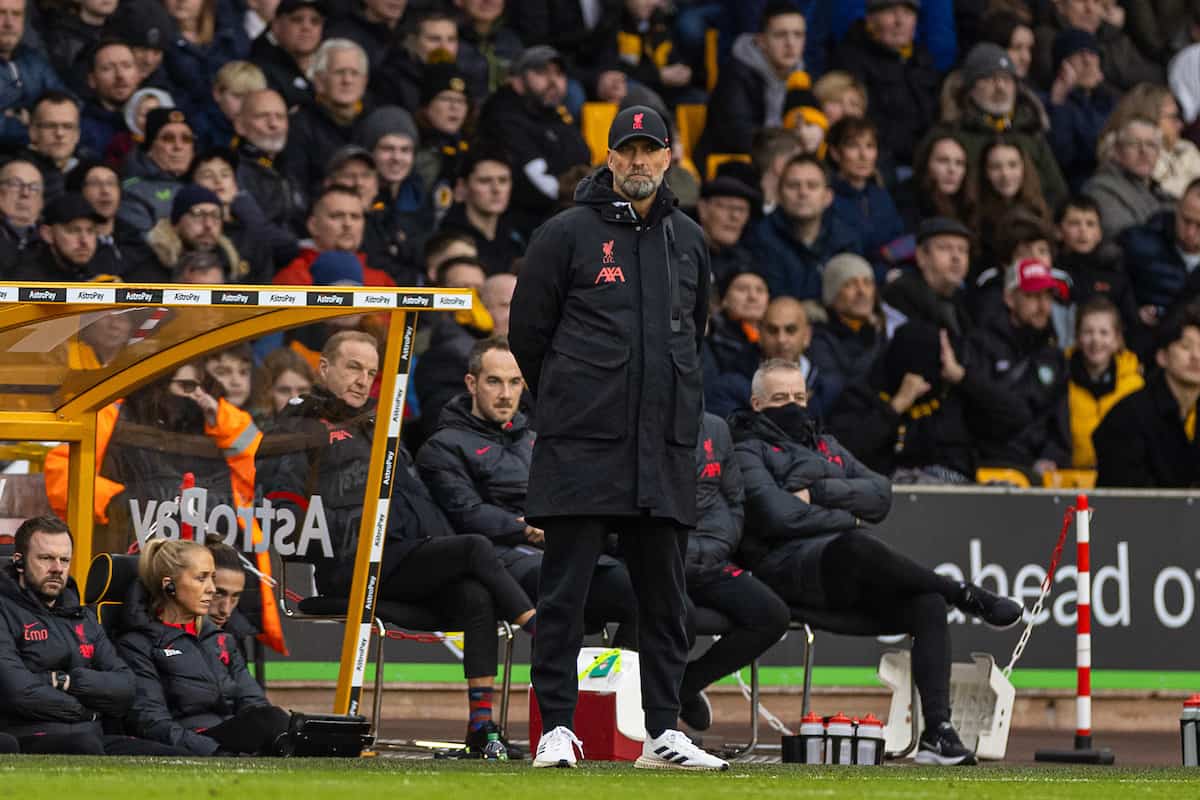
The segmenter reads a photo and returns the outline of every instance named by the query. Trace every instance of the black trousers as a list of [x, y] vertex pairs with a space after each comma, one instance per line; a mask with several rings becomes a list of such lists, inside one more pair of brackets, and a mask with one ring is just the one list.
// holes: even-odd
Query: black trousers
[[584, 632], [584, 610], [597, 559], [604, 549], [608, 532], [617, 531], [637, 600], [640, 680], [647, 732], [653, 736], [676, 726], [679, 709], [679, 688], [688, 655], [686, 589], [683, 566], [687, 531], [667, 521], [640, 517], [564, 517], [547, 520], [538, 607], [538, 625], [534, 640], [531, 677], [546, 732], [558, 726], [572, 727], [578, 689], [577, 658]]
[[533, 607], [533, 603], [499, 560], [489, 540], [481, 535], [463, 535], [426, 540], [415, 547], [384, 579], [381, 594], [382, 599], [428, 606], [463, 627], [464, 673], [467, 679], [495, 676], [498, 662], [497, 619], [512, 621]]
[[[20, 737], [20, 752], [30, 754], [165, 756], [190, 756], [189, 751], [145, 739], [129, 736], [86, 733], [60, 733]], [[0, 749], [0, 752], [18, 752], [5, 750]]]
[[688, 663], [680, 689], [680, 698], [685, 701], [691, 699], [711, 683], [747, 665], [779, 641], [787, 630], [790, 618], [789, 607], [771, 588], [748, 572], [729, 564], [721, 573], [699, 583], [689, 583], [688, 596], [691, 604], [720, 612], [730, 620], [734, 628], [722, 636], [701, 656]]
[[290, 721], [290, 712], [271, 704], [244, 709], [233, 717], [203, 731], [203, 735], [215, 739], [219, 746], [219, 752], [268, 756], [279, 755], [278, 742], [280, 737], [288, 732]]
[[[824, 595], [823, 610], [861, 613], [872, 617], [888, 632], [909, 634], [913, 637], [912, 666], [926, 727], [931, 729], [950, 718], [949, 689], [951, 655], [946, 606], [961, 590], [959, 584], [908, 558], [875, 537], [861, 532], [847, 532], [838, 536], [825, 547], [820, 566]], [[772, 576], [772, 585], [786, 599], [796, 603], [800, 595], [798, 585]], [[785, 570], [794, 575], [802, 574], [802, 567], [798, 563]]]
[[[607, 563], [601, 563], [596, 566], [584, 606], [585, 632], [597, 632], [608, 623], [619, 623], [613, 638], [613, 646], [624, 649], [637, 650], [637, 609], [632, 582], [627, 567], [614, 559], [604, 559]], [[532, 555], [521, 558], [509, 566], [509, 571], [518, 581], [529, 597], [537, 599], [539, 595], [543, 554], [539, 551]]]

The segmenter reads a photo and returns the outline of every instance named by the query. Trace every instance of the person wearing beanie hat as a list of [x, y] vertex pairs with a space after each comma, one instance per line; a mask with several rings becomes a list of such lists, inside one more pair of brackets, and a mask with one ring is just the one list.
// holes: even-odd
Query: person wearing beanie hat
[[831, 409], [845, 388], [865, 377], [886, 344], [887, 336], [878, 301], [878, 293], [873, 270], [866, 260], [854, 253], [839, 253], [826, 263], [822, 276], [823, 318], [815, 322], [808, 354], [824, 385], [824, 410]]
[[761, 213], [761, 195], [751, 186], [733, 177], [719, 175], [714, 179], [703, 184], [697, 208], [697, 215], [708, 246], [712, 274], [718, 283], [729, 279], [734, 275], [755, 270], [752, 254], [741, 243], [748, 224]]
[[454, 203], [454, 187], [470, 145], [462, 132], [470, 109], [465, 80], [454, 63], [425, 64], [416, 121], [419, 125], [421, 148], [417, 161], [421, 180], [432, 198], [434, 218], [439, 223]]
[[869, 262], [861, 256], [851, 253], [843, 253], [835, 256], [827, 262], [822, 275], [822, 303], [827, 307], [832, 307], [845, 284], [853, 280], [868, 281], [874, 284], [874, 271]]
[[811, 81], [805, 72], [796, 72], [789, 78], [787, 95], [785, 97], [782, 127], [797, 132], [804, 152], [813, 154], [820, 158], [825, 158], [824, 138], [829, 129], [830, 124], [811, 88]]
[[709, 99], [707, 121], [692, 158], [703, 175], [708, 175], [708, 155], [716, 153], [749, 153], [750, 145], [759, 130], [782, 127], [789, 84], [797, 86], [810, 81], [804, 67], [804, 47], [807, 24], [799, 8], [789, 0], [771, 0], [762, 14], [759, 30], [755, 33], [742, 33], [735, 41], [729, 59], [721, 65], [717, 82]]
[[767, 309], [769, 299], [765, 279], [752, 269], [726, 274], [715, 283], [720, 309], [710, 318], [708, 330], [701, 353], [704, 367], [705, 410], [723, 417], [744, 406], [749, 395], [750, 381], [761, 358], [759, 350], [760, 326]]
[[1005, 275], [1002, 312], [986, 315], [968, 337], [969, 363], [989, 378], [993, 395], [1023, 417], [1019, 431], [980, 431], [976, 437], [981, 463], [1014, 465], [1036, 475], [1070, 465], [1072, 449], [1068, 405], [1068, 372], [1066, 360], [1055, 336], [1052, 319], [1055, 297], [1064, 298], [1065, 286], [1046, 261], [1026, 257], [1010, 265]]
[[833, 48], [829, 68], [847, 72], [864, 85], [870, 101], [867, 114], [886, 135], [879, 142], [884, 161], [901, 165], [911, 165], [919, 142], [936, 118], [941, 75], [930, 52], [915, 37], [919, 1], [873, 0], [867, 4], [865, 17], [853, 24], [842, 41]]
[[968, 164], [978, 164], [983, 150], [1000, 133], [1015, 143], [1031, 160], [1038, 174], [1044, 198], [1048, 207], [1056, 207], [1067, 195], [1067, 187], [1050, 141], [1050, 120], [1042, 103], [1034, 93], [1019, 83], [1013, 63], [1005, 48], [991, 42], [980, 42], [968, 53], [961, 71], [961, 88], [943, 111], [943, 121], [928, 133], [927, 142], [951, 134], [966, 148]]
[[314, 285], [321, 286], [362, 286], [364, 273], [362, 264], [355, 254], [347, 251], [334, 250], [322, 253], [313, 262], [310, 268]]
[[199, 251], [217, 252], [224, 263], [226, 277], [232, 281], [244, 280], [250, 270], [224, 232], [224, 217], [221, 200], [213, 190], [195, 184], [182, 184], [172, 199], [169, 215], [156, 223], [146, 236], [146, 241], [157, 260], [153, 270], [146, 268], [146, 280], [156, 282], [173, 282], [177, 264], [185, 254]]
[[1099, 43], [1093, 34], [1074, 28], [1067, 28], [1059, 33], [1054, 40], [1054, 57], [1055, 79], [1048, 94], [1042, 97], [1050, 119], [1050, 143], [1071, 191], [1078, 191], [1083, 184], [1097, 169], [1097, 146], [1101, 131], [1116, 106], [1118, 98], [1106, 85]]
[[425, 213], [425, 194], [422, 181], [415, 171], [415, 156], [421, 144], [415, 121], [409, 112], [398, 106], [382, 106], [373, 111], [364, 121], [356, 136], [356, 142], [371, 152], [378, 171], [379, 195], [375, 202], [382, 204], [406, 240], [432, 224]]
[[178, 35], [178, 26], [163, 3], [153, 0], [126, 0], [119, 4], [116, 12], [110, 20], [110, 34], [130, 46], [136, 64], [139, 84], [171, 86], [163, 64], [165, 51], [170, 47]]
[[122, 204], [119, 214], [120, 218], [142, 230], [149, 231], [156, 222], [168, 216], [174, 195], [183, 184], [183, 176], [191, 165], [195, 151], [194, 135], [185, 113], [182, 109], [160, 107], [149, 111], [146, 120], [146, 136], [140, 148], [131, 151], [126, 163]]

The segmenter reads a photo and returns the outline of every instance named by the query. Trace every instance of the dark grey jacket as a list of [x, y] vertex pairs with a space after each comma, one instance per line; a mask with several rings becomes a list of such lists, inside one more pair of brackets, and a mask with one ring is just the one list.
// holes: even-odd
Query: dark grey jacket
[[[868, 469], [830, 435], [816, 435], [811, 447], [794, 440], [762, 414], [738, 411], [730, 420], [738, 464], [742, 470], [746, 494], [746, 533], [741, 550], [747, 565], [772, 587], [788, 586], [781, 594], [801, 597], [803, 605], [820, 606], [824, 595], [819, 561], [826, 545], [838, 534], [882, 521], [890, 511], [892, 496], [890, 479]], [[810, 491], [810, 502], [805, 502], [793, 493], [803, 489]], [[797, 557], [801, 560], [799, 574], [791, 566]]]
[[702, 381], [699, 353], [707, 312], [709, 273], [708, 252], [701, 229], [680, 211], [664, 183], [647, 219], [643, 220], [612, 189], [612, 173], [604, 167], [581, 182], [575, 194], [576, 206], [552, 218], [535, 233], [513, 299], [509, 338], [513, 352], [535, 397], [539, 439], [533, 455], [527, 509], [530, 521], [570, 515], [648, 515], [691, 527], [696, 519], [694, 451], [701, 417]]
[[724, 567], [733, 562], [742, 539], [744, 515], [744, 489], [742, 475], [735, 456], [732, 438], [726, 422], [712, 413], [704, 413], [696, 449], [697, 500], [698, 516], [695, 528], [690, 532], [685, 559], [686, 576], [690, 584], [700, 584], [720, 574]]

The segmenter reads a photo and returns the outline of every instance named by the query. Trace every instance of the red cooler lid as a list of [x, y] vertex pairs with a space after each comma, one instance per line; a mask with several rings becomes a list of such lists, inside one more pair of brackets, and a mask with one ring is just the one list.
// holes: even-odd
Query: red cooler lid
[[852, 720], [840, 712], [829, 719], [828, 723], [829, 725], [840, 724], [852, 724]]
[[817, 713], [811, 711], [800, 721], [803, 724], [815, 723], [824, 724], [823, 718]]
[[1194, 694], [1185, 701], [1185, 707], [1200, 707], [1200, 693]]

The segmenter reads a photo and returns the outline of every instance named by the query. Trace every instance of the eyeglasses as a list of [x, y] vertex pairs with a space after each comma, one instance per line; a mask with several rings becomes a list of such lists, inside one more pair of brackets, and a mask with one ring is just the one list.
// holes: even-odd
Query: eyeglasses
[[185, 394], [194, 394], [200, 387], [200, 382], [194, 379], [177, 379], [173, 378], [170, 383], [178, 386], [181, 391]]
[[79, 124], [67, 122], [35, 122], [34, 127], [40, 130], [49, 132], [58, 131], [65, 133], [70, 133], [79, 130]]
[[39, 182], [24, 182], [18, 179], [13, 178], [0, 181], [0, 185], [4, 190], [18, 193], [41, 194], [43, 190], [43, 184]]
[[193, 208], [184, 213], [188, 216], [199, 221], [209, 221], [220, 222], [222, 218], [222, 214], [220, 210]]

